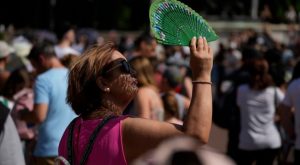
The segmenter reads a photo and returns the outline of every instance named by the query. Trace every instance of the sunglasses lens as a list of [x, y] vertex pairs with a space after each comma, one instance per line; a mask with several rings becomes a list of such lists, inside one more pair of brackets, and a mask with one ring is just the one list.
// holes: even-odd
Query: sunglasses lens
[[124, 62], [123, 65], [124, 68], [127, 73], [130, 73], [130, 67], [128, 63], [126, 62]]
[[117, 73], [118, 75], [123, 73], [127, 74], [131, 74], [131, 75], [135, 76], [136, 72], [134, 70], [126, 60], [122, 60], [124, 61], [118, 61], [120, 62], [116, 63], [118, 65], [113, 64], [115, 65], [109, 67], [107, 67], [111, 69], [104, 69], [103, 73], [101, 74], [105, 76], [109, 74], [111, 75], [114, 74], [116, 75]]
[[133, 75], [134, 74], [136, 73], [128, 63], [127, 61], [124, 61], [122, 64], [125, 72]]

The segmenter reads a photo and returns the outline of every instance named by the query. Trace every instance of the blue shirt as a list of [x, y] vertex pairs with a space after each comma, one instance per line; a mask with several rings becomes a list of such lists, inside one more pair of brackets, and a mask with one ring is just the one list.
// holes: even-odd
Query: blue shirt
[[66, 102], [67, 87], [67, 83], [68, 69], [64, 68], [53, 68], [39, 75], [36, 80], [34, 88], [34, 95], [35, 93], [34, 102], [36, 104], [48, 104], [48, 110], [46, 118], [39, 127], [38, 137], [36, 147], [34, 152], [34, 156], [43, 157], [58, 156], [58, 147], [59, 143], [64, 131], [72, 119], [76, 117], [76, 115], [71, 108]]

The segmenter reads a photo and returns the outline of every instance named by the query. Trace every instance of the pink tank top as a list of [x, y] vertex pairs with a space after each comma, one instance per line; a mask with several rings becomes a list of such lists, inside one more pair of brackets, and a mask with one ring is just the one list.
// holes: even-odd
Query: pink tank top
[[[127, 165], [127, 164], [123, 148], [122, 137], [121, 121], [128, 116], [121, 116], [116, 118], [111, 119], [108, 123], [106, 123], [97, 136], [92, 150], [87, 160], [86, 164], [91, 165], [97, 165], [101, 164], [110, 165]], [[73, 144], [74, 152], [73, 150], [74, 158], [74, 164], [78, 165], [81, 158], [91, 135], [95, 129], [102, 120], [103, 119], [85, 120], [80, 118], [75, 122], [73, 140]], [[69, 131], [70, 130], [66, 129], [63, 135], [59, 145], [59, 156], [62, 156], [67, 159], [67, 153], [68, 155], [67, 146], [67, 142]]]

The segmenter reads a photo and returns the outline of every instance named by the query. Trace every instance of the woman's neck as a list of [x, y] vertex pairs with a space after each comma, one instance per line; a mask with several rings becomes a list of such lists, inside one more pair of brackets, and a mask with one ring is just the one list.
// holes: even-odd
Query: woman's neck
[[112, 115], [114, 116], [118, 116], [122, 115], [122, 109], [113, 104], [109, 104], [108, 102], [105, 102], [102, 106], [86, 114], [84, 114], [82, 115], [83, 119], [97, 119], [106, 117]]
[[98, 110], [95, 110], [87, 114], [83, 114], [82, 117], [84, 120], [97, 119], [104, 118], [111, 115], [116, 116], [120, 116], [110, 111], [97, 109]]

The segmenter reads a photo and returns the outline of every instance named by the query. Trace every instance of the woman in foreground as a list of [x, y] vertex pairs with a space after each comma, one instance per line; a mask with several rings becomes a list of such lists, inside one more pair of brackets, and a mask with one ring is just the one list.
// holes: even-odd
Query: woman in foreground
[[83, 54], [70, 70], [68, 93], [67, 100], [79, 117], [74, 120], [67, 128], [61, 140], [59, 147], [59, 155], [67, 159], [72, 164], [126, 164], [131, 162], [149, 149], [156, 147], [159, 143], [168, 138], [178, 135], [188, 135], [197, 138], [200, 142], [204, 144], [208, 142], [211, 127], [212, 109], [211, 80], [211, 73], [213, 57], [212, 51], [208, 45], [206, 39], [201, 37], [197, 39], [193, 38], [190, 45], [191, 55], [190, 66], [193, 72], [193, 93], [188, 114], [182, 126], [147, 119], [122, 116], [123, 111], [127, 105], [135, 96], [138, 90], [137, 83], [133, 71], [122, 54], [114, 49], [113, 43], [107, 43], [103, 45], [92, 47]]

